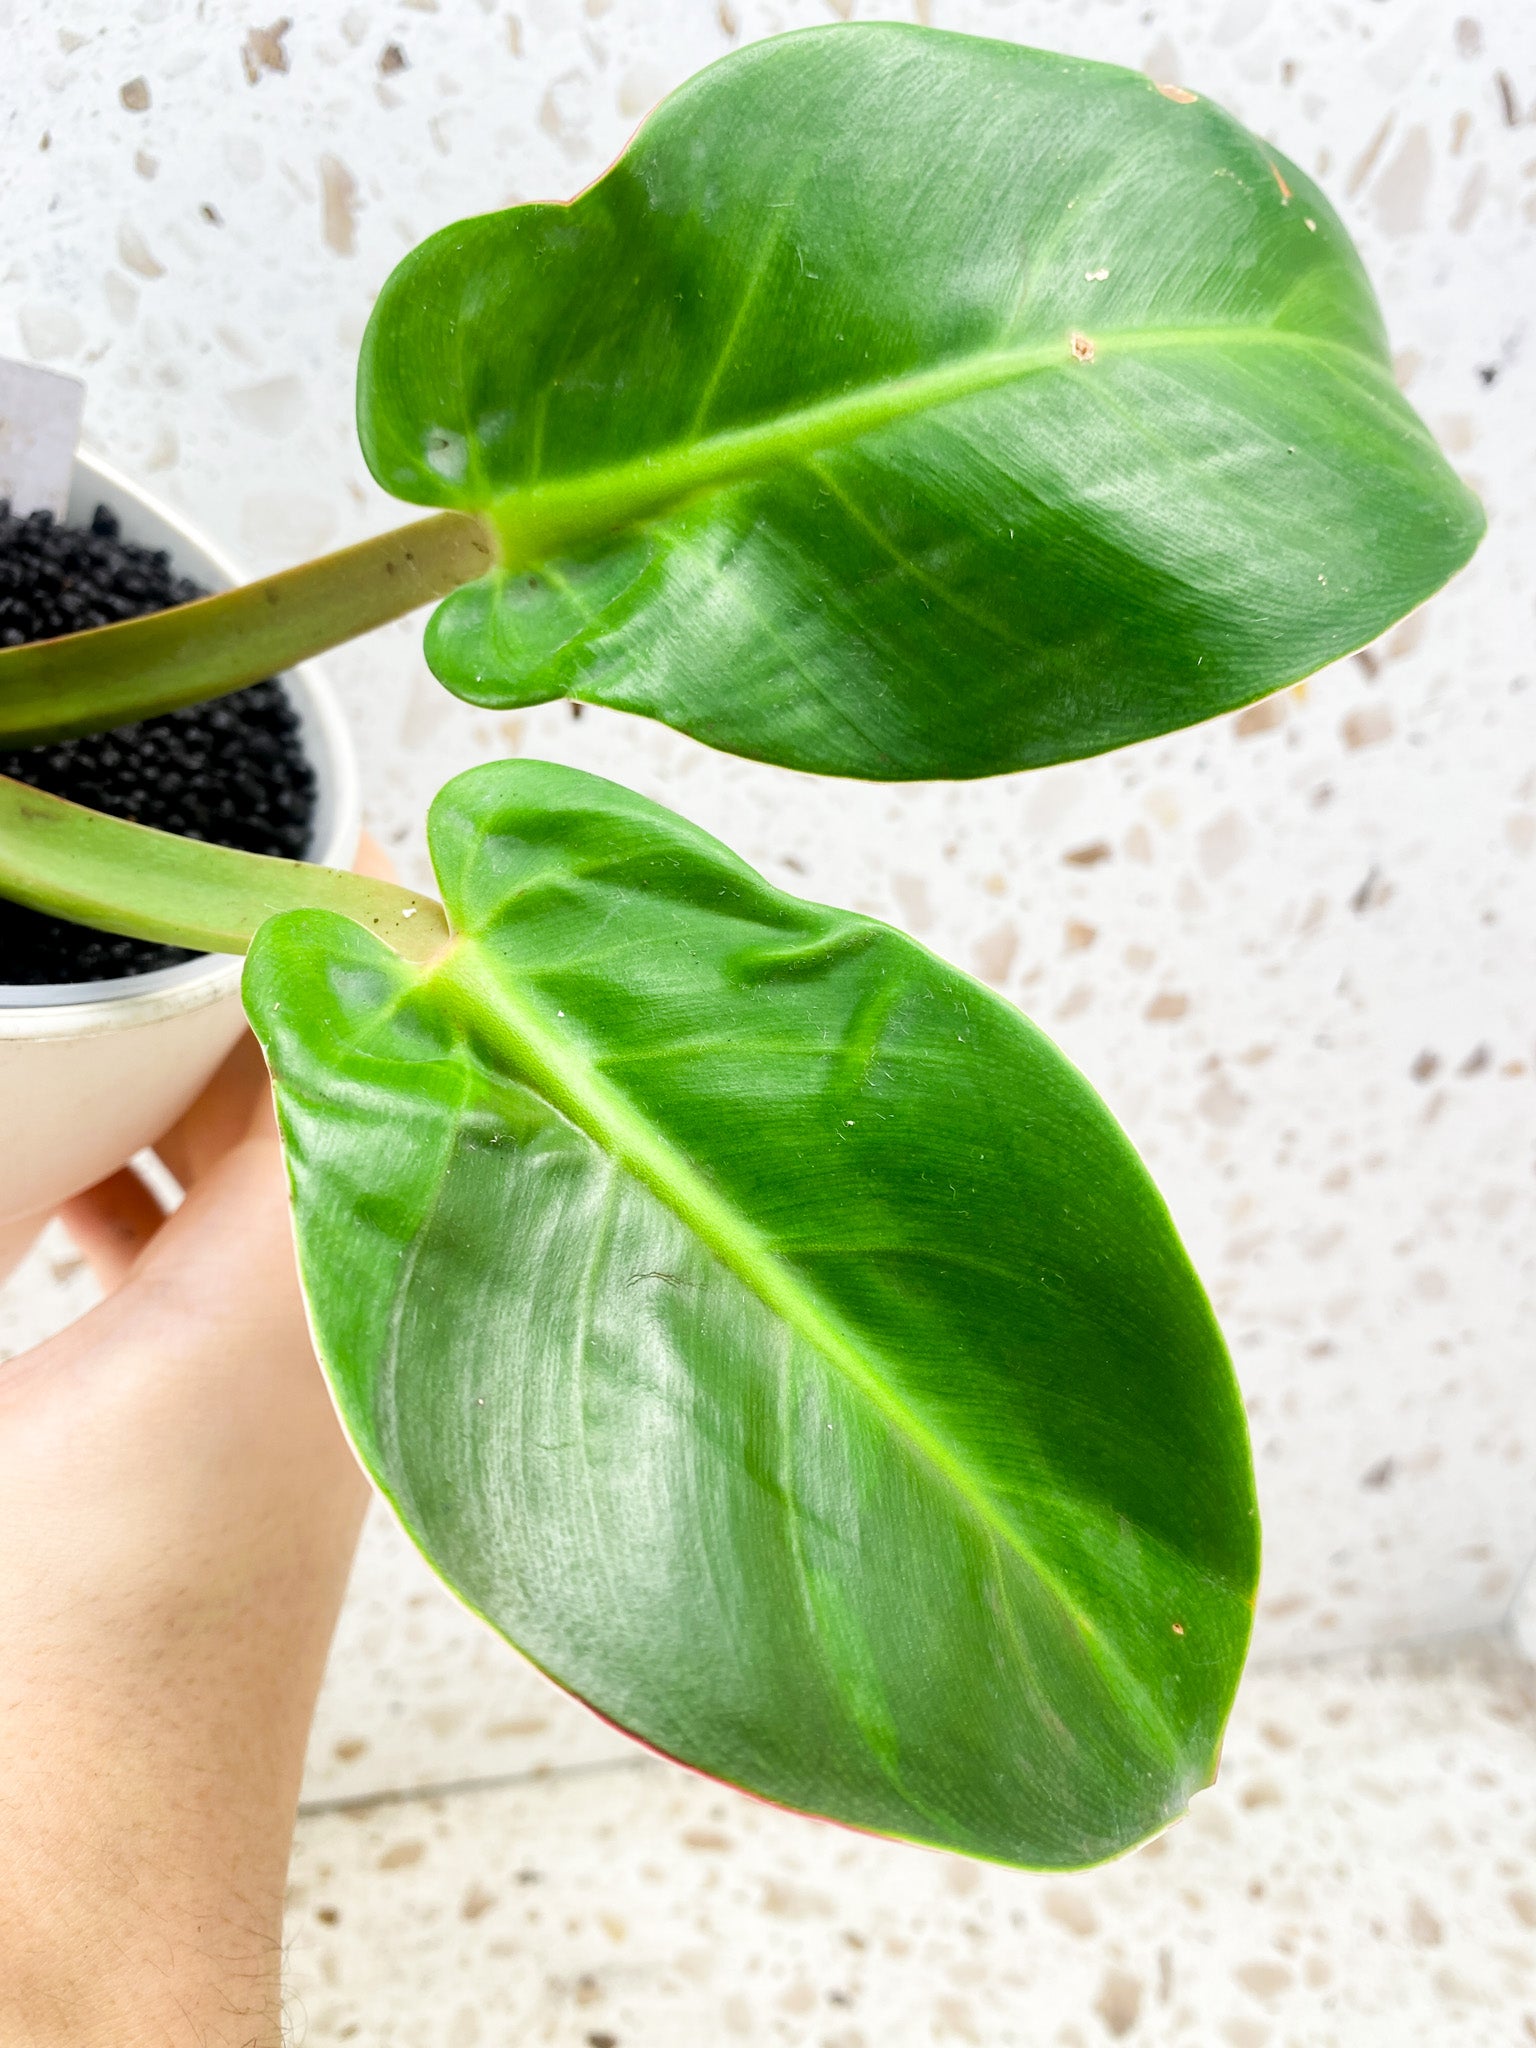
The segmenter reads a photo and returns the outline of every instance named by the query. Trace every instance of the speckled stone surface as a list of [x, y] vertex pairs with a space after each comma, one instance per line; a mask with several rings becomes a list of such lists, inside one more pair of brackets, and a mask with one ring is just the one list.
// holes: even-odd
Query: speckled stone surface
[[[388, 629], [329, 663], [358, 729], [374, 827], [419, 881], [424, 804], [449, 773], [502, 751], [563, 759], [631, 783], [706, 825], [780, 883], [892, 919], [1022, 1003], [1095, 1081], [1154, 1167], [1226, 1323], [1251, 1414], [1268, 1543], [1257, 1652], [1230, 1781], [1207, 1804], [1233, 1831], [1192, 1821], [1163, 1854], [1081, 1882], [1100, 1932], [1080, 1939], [1047, 1912], [1051, 1887], [981, 1872], [988, 1960], [966, 1962], [973, 1906], [945, 1865], [737, 1806], [656, 1766], [448, 1796], [441, 1813], [306, 1822], [294, 1953], [314, 2040], [692, 2042], [966, 2041], [1501, 2042], [1536, 2037], [1518, 1972], [1532, 1933], [1506, 1896], [1535, 1861], [1528, 1752], [1508, 1683], [1475, 1661], [1370, 1680], [1358, 1660], [1330, 1667], [1356, 1718], [1298, 1724], [1323, 1681], [1274, 1662], [1503, 1623], [1536, 1549], [1536, 1174], [1536, 614], [1536, 12], [1523, 0], [924, 0], [888, 12], [1138, 65], [1219, 98], [1325, 182], [1381, 288], [1403, 385], [1489, 507], [1490, 539], [1461, 580], [1375, 647], [1262, 708], [1099, 761], [969, 787], [857, 788], [740, 763], [623, 716], [552, 706], [500, 721], [452, 703], [426, 676], [415, 623]], [[408, 246], [455, 216], [580, 188], [667, 87], [751, 36], [881, 9], [823, 0], [287, 0], [286, 16], [222, 0], [0, 0], [5, 244], [0, 259], [0, 348], [88, 378], [87, 437], [260, 571], [388, 523], [350, 430], [351, 359], [375, 291]], [[368, 1534], [315, 1740], [309, 1791], [327, 1800], [614, 1763], [625, 1747], [463, 1616], [382, 1518]], [[13, 1348], [84, 1298], [53, 1246], [0, 1297], [0, 1344]], [[508, 1905], [459, 1918], [472, 1884], [509, 1900], [521, 1860], [547, 1873], [541, 1932]], [[1278, 1699], [1299, 1737], [1266, 1757], [1279, 1805], [1244, 1807], [1241, 1789]], [[768, 1884], [831, 1895], [832, 1915], [765, 1912]], [[844, 1943], [884, 1914], [909, 1953]], [[1329, 1979], [1309, 1982], [1308, 1942], [1288, 1927], [1316, 1927]], [[418, 1862], [377, 1867], [398, 1836], [427, 1843]], [[731, 1853], [688, 1849], [692, 1827], [730, 1834]], [[310, 1910], [324, 1888], [345, 1916], [328, 1932]], [[858, 1963], [858, 2008], [826, 2003]], [[1369, 1790], [1391, 1757], [1395, 1804]]]
[[1067, 1877], [1027, 1875], [865, 1838], [789, 1816], [634, 1753], [544, 1779], [347, 1811], [314, 1811], [303, 1824], [290, 1901], [290, 2014], [297, 2040], [429, 2047], [714, 2048], [737, 2041], [845, 2048], [948, 2042], [1002, 2048], [1091, 2048], [1118, 2040], [1243, 2048], [1490, 2048], [1536, 2038], [1536, 1728], [1530, 1668], [1485, 1643], [1463, 1642], [1431, 1654], [1367, 1654], [1251, 1675], [1229, 1738], [1222, 1779], [1168, 1835], [1115, 1866]]

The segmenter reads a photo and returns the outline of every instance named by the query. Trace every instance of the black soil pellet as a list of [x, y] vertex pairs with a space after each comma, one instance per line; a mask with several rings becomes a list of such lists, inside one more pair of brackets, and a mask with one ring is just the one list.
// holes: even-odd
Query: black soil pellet
[[[269, 679], [222, 699], [101, 733], [0, 755], [0, 773], [107, 813], [196, 839], [259, 853], [301, 858], [309, 852], [316, 799], [315, 777], [301, 746], [297, 719], [281, 686]], [[205, 594], [197, 585], [173, 572], [168, 554], [121, 540], [116, 515], [99, 506], [87, 530], [60, 526], [45, 512], [17, 519], [0, 500], [0, 646], [15, 646], [167, 608]], [[122, 978], [195, 957], [185, 950], [99, 932], [0, 900], [0, 982], [21, 985]]]

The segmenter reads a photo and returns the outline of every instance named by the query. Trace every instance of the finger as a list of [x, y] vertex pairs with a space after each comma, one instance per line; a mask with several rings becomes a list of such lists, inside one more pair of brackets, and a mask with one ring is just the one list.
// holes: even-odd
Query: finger
[[[269, 1088], [265, 1067], [255, 1040], [245, 1035], [201, 1096], [153, 1149], [184, 1190], [190, 1189], [235, 1145], [260, 1129], [273, 1129]], [[370, 834], [362, 834], [353, 866], [358, 872], [392, 880], [393, 862]]]
[[185, 1191], [194, 1186], [231, 1148], [249, 1136], [258, 1117], [267, 1112], [269, 1094], [265, 1066], [255, 1039], [245, 1033], [200, 1096], [153, 1148]]
[[360, 838], [353, 864], [354, 871], [374, 878], [391, 881], [397, 877], [394, 863], [388, 854], [369, 832], [364, 831]]
[[125, 1279], [140, 1254], [164, 1221], [164, 1213], [150, 1190], [131, 1168], [126, 1167], [69, 1201], [58, 1211], [61, 1220], [104, 1291], [112, 1291]]

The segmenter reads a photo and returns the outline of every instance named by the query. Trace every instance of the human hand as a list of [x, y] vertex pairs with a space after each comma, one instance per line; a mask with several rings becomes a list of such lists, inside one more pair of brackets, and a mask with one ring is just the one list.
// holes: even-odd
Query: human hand
[[0, 1370], [0, 2047], [278, 2044], [281, 1907], [304, 1749], [323, 1666], [367, 1496], [314, 1360], [294, 1270], [281, 1160], [261, 1057], [248, 1038], [157, 1152], [186, 1192], [171, 1217], [128, 1169], [68, 1205], [63, 1218], [108, 1292], [75, 1326]]

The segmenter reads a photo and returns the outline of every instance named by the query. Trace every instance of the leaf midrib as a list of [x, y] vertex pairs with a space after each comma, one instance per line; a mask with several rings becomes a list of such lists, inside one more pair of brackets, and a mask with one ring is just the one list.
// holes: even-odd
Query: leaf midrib
[[666, 1140], [569, 1040], [550, 1031], [543, 1017], [484, 967], [473, 933], [466, 932], [429, 974], [451, 1009], [466, 1006], [478, 1030], [507, 1050], [524, 1078], [663, 1202], [749, 1290], [843, 1374], [905, 1441], [938, 1472], [987, 1531], [1008, 1548], [1042, 1585], [1076, 1629], [1122, 1706], [1135, 1703], [1145, 1729], [1177, 1762], [1183, 1753], [1180, 1739], [1136, 1673], [1102, 1635], [1058, 1574], [981, 1490], [951, 1447], [881, 1380], [856, 1340], [755, 1228]]
[[525, 567], [566, 546], [667, 510], [707, 490], [751, 480], [915, 416], [1048, 371], [1091, 377], [1103, 362], [1152, 353], [1237, 347], [1273, 347], [1336, 357], [1398, 395], [1387, 367], [1349, 343], [1260, 324], [1094, 331], [1092, 360], [1082, 362], [1072, 352], [1076, 335], [1069, 331], [1045, 344], [981, 351], [904, 376], [887, 378], [750, 425], [702, 437], [621, 463], [501, 494], [480, 509], [500, 544], [503, 568]]

